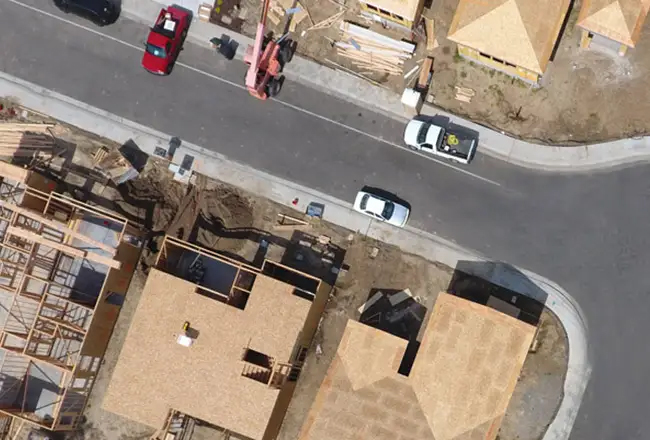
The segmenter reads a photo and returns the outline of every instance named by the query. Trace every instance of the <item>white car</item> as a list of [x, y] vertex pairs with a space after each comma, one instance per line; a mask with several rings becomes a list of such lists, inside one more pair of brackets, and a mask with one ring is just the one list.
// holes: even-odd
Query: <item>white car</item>
[[369, 216], [377, 220], [385, 222], [398, 227], [402, 227], [406, 225], [410, 213], [409, 208], [398, 203], [393, 202], [373, 194], [368, 193], [363, 191], [359, 191], [354, 202], [354, 209], [359, 212]]

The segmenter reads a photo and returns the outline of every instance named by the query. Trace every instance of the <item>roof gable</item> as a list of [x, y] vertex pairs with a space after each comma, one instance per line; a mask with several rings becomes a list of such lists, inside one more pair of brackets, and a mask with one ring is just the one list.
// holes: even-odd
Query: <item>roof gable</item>
[[448, 37], [451, 40], [502, 60], [541, 74], [545, 70], [569, 6], [569, 0], [499, 0], [493, 1], [461, 0], [451, 25]]
[[634, 47], [639, 37], [641, 29], [650, 8], [650, 0], [585, 0], [582, 7], [578, 18], [577, 25], [589, 31], [602, 35], [631, 47]]
[[301, 431], [300, 440], [329, 440], [335, 438], [417, 438], [423, 440], [469, 440], [478, 438], [491, 440], [495, 438], [516, 383], [535, 330], [532, 326], [488, 307], [441, 292], [436, 302], [408, 378], [397, 373], [407, 341], [356, 321], [348, 321], [343, 337]]
[[395, 336], [385, 334], [358, 322], [351, 322], [347, 325], [354, 327], [354, 331], [345, 333], [339, 346], [337, 353], [347, 373], [353, 390], [357, 390], [368, 386], [375, 382], [387, 377], [393, 376], [398, 369], [408, 342]]

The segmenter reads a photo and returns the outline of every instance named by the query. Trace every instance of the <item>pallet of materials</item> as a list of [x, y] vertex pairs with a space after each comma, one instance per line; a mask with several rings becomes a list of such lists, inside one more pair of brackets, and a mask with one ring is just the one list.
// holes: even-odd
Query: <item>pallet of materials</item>
[[412, 57], [416, 48], [415, 44], [394, 39], [346, 21], [340, 24], [341, 40], [334, 43], [339, 55], [350, 60], [356, 66], [374, 72], [395, 75], [403, 75], [404, 61]]

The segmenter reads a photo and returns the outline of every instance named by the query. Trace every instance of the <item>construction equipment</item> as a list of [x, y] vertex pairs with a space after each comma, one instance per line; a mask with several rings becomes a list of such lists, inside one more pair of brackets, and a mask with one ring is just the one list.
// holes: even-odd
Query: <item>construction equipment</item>
[[265, 35], [267, 19], [271, 0], [264, 0], [261, 18], [258, 24], [254, 45], [248, 46], [243, 60], [250, 66], [246, 75], [246, 87], [251, 95], [262, 100], [275, 96], [280, 92], [284, 79], [280, 74], [285, 64], [291, 61], [296, 47], [295, 42], [288, 38], [286, 34], [276, 40], [271, 33]]

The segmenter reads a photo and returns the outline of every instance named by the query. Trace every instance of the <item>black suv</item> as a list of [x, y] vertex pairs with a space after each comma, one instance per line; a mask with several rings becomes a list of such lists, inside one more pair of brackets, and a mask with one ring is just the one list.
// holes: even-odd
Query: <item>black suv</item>
[[54, 0], [54, 2], [62, 11], [74, 13], [89, 19], [99, 25], [102, 26], [114, 23], [117, 19], [119, 15], [118, 7], [110, 0]]

